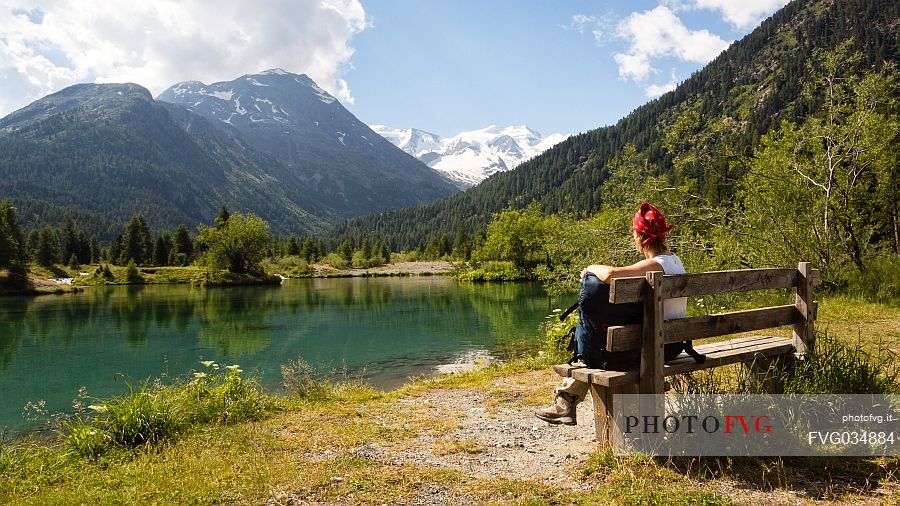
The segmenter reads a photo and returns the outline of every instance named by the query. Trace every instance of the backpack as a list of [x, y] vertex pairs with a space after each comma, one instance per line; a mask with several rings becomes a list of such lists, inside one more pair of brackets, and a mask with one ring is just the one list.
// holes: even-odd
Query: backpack
[[[606, 337], [609, 326], [614, 326], [641, 323], [643, 319], [643, 303], [609, 304], [609, 286], [593, 275], [589, 274], [583, 279], [579, 300], [560, 315], [560, 321], [564, 319], [575, 310], [579, 311], [579, 323], [569, 331], [570, 339], [568, 350], [573, 352], [573, 358], [568, 362], [583, 361], [588, 367], [609, 370], [627, 370], [637, 368], [640, 363], [640, 350], [612, 352], [606, 350]], [[668, 362], [685, 352], [700, 364], [705, 361], [705, 357], [694, 350], [691, 340], [664, 344], [664, 360]]]

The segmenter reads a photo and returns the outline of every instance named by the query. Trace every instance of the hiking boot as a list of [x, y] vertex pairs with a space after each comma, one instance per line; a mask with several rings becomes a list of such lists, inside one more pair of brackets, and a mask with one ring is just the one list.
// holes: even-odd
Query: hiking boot
[[540, 419], [552, 424], [576, 425], [576, 399], [573, 395], [562, 392], [557, 395], [555, 404], [547, 408], [542, 408], [535, 411], [535, 416]]

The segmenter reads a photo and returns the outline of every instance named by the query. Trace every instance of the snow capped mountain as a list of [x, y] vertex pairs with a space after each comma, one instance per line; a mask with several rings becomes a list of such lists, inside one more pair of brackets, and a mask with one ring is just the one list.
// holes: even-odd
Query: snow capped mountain
[[412, 206], [447, 196], [457, 189], [440, 172], [428, 167], [378, 135], [341, 105], [338, 100], [320, 87], [306, 75], [271, 69], [255, 74], [248, 74], [229, 81], [206, 84], [192, 80], [176, 84], [159, 95], [158, 100], [176, 104], [210, 120], [221, 129], [235, 132], [254, 149], [273, 157], [285, 165], [333, 211], [330, 216], [336, 218], [360, 215], [383, 210]]
[[429, 166], [443, 173], [461, 188], [474, 186], [494, 173], [510, 170], [525, 161], [539, 154], [568, 137], [562, 134], [553, 134], [545, 137], [526, 126], [499, 127], [494, 125], [478, 130], [462, 132], [450, 138], [444, 138], [422, 130], [411, 128], [400, 129], [381, 125], [369, 125], [374, 131], [401, 149], [421, 160]]

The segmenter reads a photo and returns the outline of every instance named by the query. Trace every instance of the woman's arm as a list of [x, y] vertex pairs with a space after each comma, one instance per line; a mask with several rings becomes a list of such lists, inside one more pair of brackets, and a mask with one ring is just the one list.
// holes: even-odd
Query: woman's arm
[[593, 274], [599, 278], [603, 282], [608, 284], [613, 278], [628, 277], [635, 277], [642, 276], [648, 272], [659, 271], [663, 270], [660, 264], [652, 259], [646, 259], [629, 266], [623, 267], [615, 267], [603, 265], [591, 265], [582, 271], [581, 276], [583, 277], [587, 274]]

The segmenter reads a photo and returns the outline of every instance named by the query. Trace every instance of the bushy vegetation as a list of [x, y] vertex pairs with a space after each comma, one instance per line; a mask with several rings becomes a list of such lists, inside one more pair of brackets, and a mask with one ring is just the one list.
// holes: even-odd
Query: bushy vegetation
[[529, 272], [516, 266], [513, 262], [505, 261], [486, 261], [479, 262], [475, 268], [461, 272], [456, 277], [461, 281], [474, 282], [509, 281], [515, 281], [525, 279], [531, 276]]
[[261, 265], [264, 271], [278, 274], [289, 278], [306, 276], [311, 273], [311, 268], [307, 261], [298, 256], [283, 256], [274, 258], [268, 258], [263, 261]]
[[851, 344], [831, 337], [826, 333], [820, 333], [812, 350], [805, 354], [803, 360], [797, 362], [791, 370], [784, 385], [785, 393], [808, 394], [879, 394], [900, 392], [900, 358], [895, 351], [882, 348], [874, 352], [868, 351], [860, 344]]
[[62, 430], [66, 437], [66, 446], [79, 455], [95, 457], [117, 448], [124, 449], [155, 445], [199, 424], [226, 424], [259, 419], [272, 409], [272, 402], [263, 395], [255, 382], [242, 377], [242, 370], [236, 365], [223, 366], [211, 361], [204, 361], [204, 371], [195, 372], [190, 380], [173, 385], [144, 381], [135, 389], [129, 384], [129, 394], [122, 396], [93, 402], [69, 421], [63, 423]]

